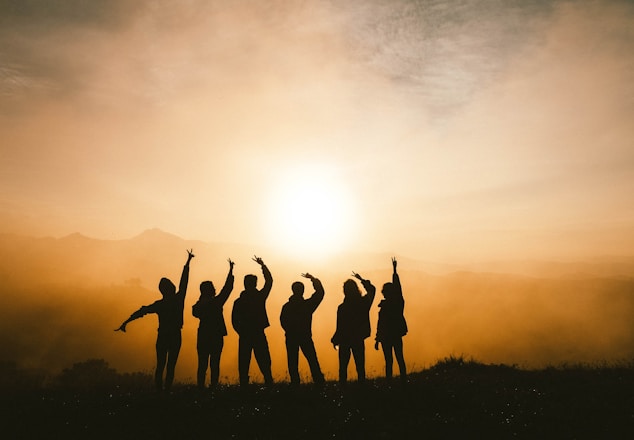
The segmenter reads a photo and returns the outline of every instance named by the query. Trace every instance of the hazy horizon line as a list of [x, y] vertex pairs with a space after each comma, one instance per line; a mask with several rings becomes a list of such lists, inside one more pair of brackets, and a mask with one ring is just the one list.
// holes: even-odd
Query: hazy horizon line
[[[528, 263], [545, 263], [562, 264], [611, 262], [615, 263], [619, 260], [634, 260], [634, 252], [630, 254], [611, 254], [603, 253], [590, 256], [585, 256], [558, 258], [550, 256], [538, 257], [533, 256], [519, 257], [486, 257], [479, 259], [454, 257], [447, 259], [422, 259], [403, 252], [392, 252], [385, 250], [362, 250], [344, 250], [333, 252], [332, 257], [344, 255], [391, 255], [424, 264], [434, 264], [456, 266], [475, 266], [505, 263], [509, 264]], [[253, 243], [230, 241], [215, 239], [211, 240], [198, 238], [187, 238], [177, 234], [158, 227], [149, 227], [129, 237], [107, 238], [97, 237], [78, 231], [62, 235], [40, 235], [20, 232], [0, 231], [0, 235], [19, 237], [29, 239], [44, 240], [48, 239], [57, 240], [71, 239], [75, 237], [104, 242], [122, 242], [136, 240], [153, 233], [185, 242], [198, 242], [205, 245], [220, 245], [242, 247], [250, 247], [264, 249], [271, 248], [271, 244], [263, 243]], [[274, 252], [285, 254], [281, 250]]]

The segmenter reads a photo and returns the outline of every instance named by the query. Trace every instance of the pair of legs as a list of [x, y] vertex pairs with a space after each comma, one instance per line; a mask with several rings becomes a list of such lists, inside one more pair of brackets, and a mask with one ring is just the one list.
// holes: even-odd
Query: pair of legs
[[177, 331], [159, 332], [156, 343], [157, 365], [155, 373], [155, 383], [157, 390], [162, 391], [163, 387], [163, 373], [167, 365], [167, 370], [165, 380], [165, 390], [170, 391], [174, 378], [176, 362], [178, 358], [181, 345], [181, 332], [179, 328]]
[[347, 370], [351, 355], [353, 355], [357, 373], [358, 379], [360, 383], [365, 381], [365, 346], [363, 340], [359, 342], [348, 344], [341, 344], [339, 347], [339, 382], [343, 384], [347, 382]]
[[405, 379], [406, 375], [406, 367], [404, 359], [402, 337], [393, 338], [393, 339], [381, 342], [381, 343], [386, 365], [385, 370], [387, 378], [392, 378], [393, 368], [393, 354], [396, 357], [399, 369], [400, 378]]
[[197, 343], [198, 362], [197, 377], [197, 383], [199, 388], [204, 389], [207, 370], [209, 366], [211, 376], [210, 387], [213, 388], [218, 384], [219, 378], [220, 358], [224, 343], [224, 337], [221, 335], [203, 335], [199, 331]]
[[249, 381], [249, 370], [252, 352], [254, 354], [257, 363], [263, 375], [266, 384], [273, 384], [271, 368], [271, 358], [268, 343], [264, 331], [263, 331], [247, 335], [240, 335], [239, 339], [238, 356], [239, 373], [240, 385], [248, 385]]
[[312, 337], [289, 337], [287, 334], [286, 343], [288, 368], [291, 384], [296, 385], [300, 383], [299, 370], [298, 371], [299, 354], [299, 350], [301, 350], [308, 362], [312, 377], [314, 383], [320, 384], [324, 383], [324, 377], [318, 361]]

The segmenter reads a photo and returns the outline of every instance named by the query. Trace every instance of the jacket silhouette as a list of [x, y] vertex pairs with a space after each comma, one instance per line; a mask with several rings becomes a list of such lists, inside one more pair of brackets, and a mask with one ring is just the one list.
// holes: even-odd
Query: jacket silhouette
[[238, 361], [240, 385], [249, 385], [249, 368], [252, 354], [254, 354], [258, 365], [264, 377], [265, 383], [269, 384], [273, 383], [271, 368], [271, 359], [268, 344], [264, 330], [270, 325], [266, 309], [266, 301], [271, 291], [273, 279], [269, 270], [260, 257], [254, 257], [254, 261], [260, 264], [265, 281], [264, 288], [257, 290], [257, 276], [250, 274], [244, 277], [244, 289], [234, 303], [232, 311], [232, 324], [239, 336]]
[[369, 311], [375, 296], [376, 290], [369, 280], [363, 279], [360, 275], [353, 273], [354, 277], [361, 281], [363, 286], [366, 291], [366, 295], [362, 296], [357, 284], [354, 280], [350, 279], [343, 284], [344, 299], [337, 309], [336, 331], [331, 340], [332, 344], [339, 350], [339, 382], [343, 384], [347, 383], [347, 370], [351, 354], [354, 358], [359, 383], [365, 381], [365, 351], [364, 340], [371, 334], [369, 315]]
[[324, 377], [319, 364], [312, 336], [312, 320], [313, 314], [324, 298], [324, 290], [321, 281], [308, 273], [301, 275], [311, 280], [315, 290], [309, 299], [303, 299], [304, 285], [300, 282], [295, 282], [292, 286], [293, 294], [282, 308], [280, 316], [281, 325], [285, 331], [288, 369], [292, 385], [298, 385], [300, 381], [298, 368], [299, 354], [300, 348], [308, 362], [313, 380], [317, 384], [324, 384]]
[[218, 383], [219, 377], [220, 359], [224, 343], [224, 337], [227, 333], [223, 310], [225, 304], [233, 288], [234, 282], [233, 270], [234, 262], [228, 259], [230, 266], [225, 283], [219, 294], [215, 296], [215, 287], [211, 281], [203, 281], [200, 286], [201, 296], [192, 309], [192, 315], [200, 320], [197, 335], [197, 350], [198, 358], [197, 383], [199, 388], [204, 388], [206, 372], [209, 365], [211, 373], [211, 388], [215, 387]]

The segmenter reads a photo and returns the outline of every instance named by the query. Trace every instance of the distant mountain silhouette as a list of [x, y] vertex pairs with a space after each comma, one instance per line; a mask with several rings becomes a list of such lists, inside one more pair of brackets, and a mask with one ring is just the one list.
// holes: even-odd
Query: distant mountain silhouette
[[61, 238], [60, 240], [66, 241], [71, 243], [75, 242], [76, 243], [85, 242], [94, 240], [80, 233], [77, 232]]
[[146, 286], [153, 286], [168, 271], [173, 270], [175, 255], [179, 255], [187, 249], [194, 248], [204, 257], [206, 267], [217, 262], [223, 262], [229, 255], [248, 252], [246, 246], [240, 245], [205, 243], [201, 241], [187, 240], [158, 229], [149, 229], [130, 239], [114, 240], [104, 240], [87, 237], [79, 233], [75, 233], [59, 238], [44, 237], [40, 238], [7, 234], [0, 234], [0, 274], [4, 274], [17, 282], [32, 284], [61, 283], [69, 282], [94, 286], [105, 283], [122, 283], [129, 278], [141, 279]]
[[[211, 243], [198, 240], [188, 240], [157, 228], [152, 228], [128, 239], [111, 240], [95, 239], [79, 233], [74, 233], [60, 238], [23, 236], [14, 234], [0, 233], [0, 273], [21, 273], [27, 266], [38, 269], [42, 280], [49, 280], [49, 276], [57, 279], [50, 261], [58, 268], [94, 279], [93, 263], [105, 259], [109, 261], [103, 273], [112, 283], [111, 275], [133, 272], [131, 276], [140, 277], [135, 268], [128, 271], [129, 260], [140, 263], [146, 262], [158, 268], [150, 272], [158, 274], [161, 268], [169, 268], [173, 258], [173, 252], [187, 248], [195, 248], [208, 259], [202, 264], [214, 264], [213, 259], [218, 258], [222, 261], [232, 255], [236, 258], [240, 255], [248, 257], [255, 252], [268, 256], [271, 262], [291, 266], [299, 266], [300, 270], [307, 270], [297, 258], [289, 259], [276, 255], [275, 250], [236, 243], [215, 242]], [[398, 256], [404, 270], [433, 275], [445, 275], [461, 272], [510, 274], [545, 278], [634, 277], [634, 256], [621, 256], [596, 258], [588, 261], [569, 261], [509, 260], [487, 261], [464, 264], [432, 262], [406, 256]], [[316, 263], [318, 267], [312, 270], [326, 270], [330, 267], [353, 267], [364, 272], [383, 271], [384, 263], [392, 257], [391, 253], [372, 253], [346, 252], [334, 256], [324, 262]], [[109, 265], [115, 267], [114, 273], [108, 269]]]
[[174, 234], [169, 233], [157, 228], [153, 228], [144, 231], [138, 235], [133, 237], [128, 240], [137, 243], [158, 243], [162, 244], [171, 243], [182, 243], [184, 239]]

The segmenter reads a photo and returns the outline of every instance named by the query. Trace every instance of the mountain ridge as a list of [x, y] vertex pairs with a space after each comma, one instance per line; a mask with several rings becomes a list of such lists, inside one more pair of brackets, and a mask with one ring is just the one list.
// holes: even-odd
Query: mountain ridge
[[[368, 271], [381, 270], [389, 266], [389, 261], [392, 256], [396, 256], [402, 268], [424, 272], [434, 275], [444, 275], [456, 272], [464, 272], [510, 274], [549, 278], [582, 278], [586, 277], [629, 278], [634, 277], [634, 255], [600, 256], [588, 259], [561, 261], [533, 259], [493, 260], [457, 263], [425, 260], [405, 255], [395, 255], [384, 251], [368, 252], [353, 250], [333, 255], [324, 261], [331, 261], [333, 265], [343, 265]], [[215, 241], [211, 242], [195, 239], [187, 239], [159, 228], [149, 228], [129, 238], [117, 239], [106, 239], [94, 238], [77, 232], [58, 238], [48, 236], [40, 237], [9, 233], [0, 233], [0, 251], [4, 263], [16, 258], [20, 261], [19, 253], [24, 251], [26, 246], [35, 246], [27, 251], [31, 254], [40, 252], [44, 255], [77, 251], [76, 247], [98, 249], [108, 249], [112, 252], [119, 247], [137, 258], [147, 250], [148, 256], [155, 256], [160, 262], [162, 253], [177, 252], [179, 247], [184, 251], [189, 248], [215, 258], [222, 254], [223, 259], [234, 258], [238, 255], [250, 258], [255, 253], [267, 252], [264, 258], [282, 263], [298, 263], [300, 259], [282, 254], [269, 247], [229, 242]], [[329, 264], [322, 262], [316, 262], [307, 255], [306, 264], [312, 264], [321, 269]], [[75, 248], [63, 250], [64, 244]]]

